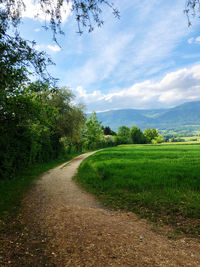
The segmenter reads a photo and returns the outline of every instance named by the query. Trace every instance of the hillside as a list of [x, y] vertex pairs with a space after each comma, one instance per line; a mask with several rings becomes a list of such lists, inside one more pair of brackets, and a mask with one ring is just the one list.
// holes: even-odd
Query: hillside
[[126, 126], [131, 127], [135, 125], [144, 130], [147, 126], [147, 124], [150, 128], [167, 129], [181, 127], [190, 129], [189, 128], [195, 125], [200, 125], [200, 101], [193, 102], [188, 102], [173, 108], [160, 110], [141, 110], [131, 109], [117, 110], [113, 110], [102, 112], [97, 113], [98, 120], [100, 120], [104, 126], [110, 126], [113, 130], [117, 130], [119, 126], [125, 125]]

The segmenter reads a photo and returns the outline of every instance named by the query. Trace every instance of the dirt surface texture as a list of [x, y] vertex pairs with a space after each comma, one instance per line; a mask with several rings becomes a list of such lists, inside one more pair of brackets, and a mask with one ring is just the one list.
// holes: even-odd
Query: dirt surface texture
[[[152, 224], [130, 212], [126, 212], [109, 210], [104, 207], [91, 195], [85, 192], [71, 179], [76, 174], [79, 163], [93, 153], [86, 153], [44, 174], [41, 178], [37, 180], [36, 184], [26, 197], [23, 204], [27, 224], [31, 225], [42, 239], [44, 237], [47, 252], [43, 261], [35, 263], [35, 266], [88, 266], [155, 266], [200, 266], [200, 244], [199, 240], [190, 238], [182, 237], [176, 240], [172, 240], [160, 233], [152, 230]], [[41, 247], [36, 241], [36, 247]]]

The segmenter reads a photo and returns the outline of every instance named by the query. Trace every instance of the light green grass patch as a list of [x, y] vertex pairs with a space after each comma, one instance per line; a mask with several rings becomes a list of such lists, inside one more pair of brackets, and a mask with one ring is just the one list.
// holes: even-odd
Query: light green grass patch
[[196, 235], [200, 235], [200, 144], [179, 144], [156, 145], [137, 145], [123, 146], [105, 149], [91, 156], [83, 162], [79, 168], [79, 172], [76, 178], [84, 188], [98, 196], [99, 199], [111, 207], [129, 210], [139, 213], [142, 217], [147, 217], [155, 221], [160, 221], [171, 224], [179, 228], [180, 230], [190, 234]]

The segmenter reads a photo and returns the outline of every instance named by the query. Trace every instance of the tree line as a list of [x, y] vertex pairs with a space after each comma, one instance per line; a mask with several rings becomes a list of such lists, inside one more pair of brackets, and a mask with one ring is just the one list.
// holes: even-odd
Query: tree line
[[123, 144], [154, 144], [161, 143], [165, 141], [165, 139], [155, 128], [151, 129], [148, 126], [143, 133], [139, 127], [134, 126], [130, 128], [126, 126], [121, 126], [118, 128], [118, 132], [113, 131], [109, 126], [104, 127], [101, 122], [98, 121], [95, 111], [88, 119], [86, 123], [87, 127], [86, 126], [87, 132], [87, 138], [85, 139], [88, 142], [86, 147], [92, 148], [103, 147], [113, 146]]
[[1, 119], [0, 138], [0, 174], [1, 178], [12, 178], [21, 169], [39, 162], [46, 162], [52, 159], [56, 159], [67, 154], [74, 152], [79, 152], [123, 144], [131, 144], [158, 143], [163, 141], [163, 137], [159, 134], [157, 130], [148, 128], [143, 132], [134, 125], [131, 129], [125, 126], [119, 127], [117, 134], [108, 127], [104, 127], [98, 120], [95, 111], [87, 120], [83, 104], [72, 105], [73, 95], [69, 89], [65, 88], [56, 88], [52, 87], [48, 84], [38, 81], [22, 87], [13, 94], [7, 90], [3, 91], [5, 96], [1, 95]]
[[8, 90], [6, 90], [0, 95], [1, 99], [0, 110], [1, 125], [0, 130], [0, 176], [3, 178], [10, 178], [14, 176], [18, 170], [38, 162], [42, 162], [57, 158], [68, 150], [70, 152], [72, 143], [78, 150], [79, 142], [79, 133], [81, 128], [85, 121], [85, 116], [81, 106], [74, 106], [70, 104], [73, 96], [69, 90], [65, 89], [52, 88], [47, 84], [38, 81], [38, 82], [31, 83], [26, 86], [15, 89], [14, 94]]
[[5, 87], [1, 92], [0, 97], [0, 179], [13, 178], [17, 172], [25, 167], [27, 167], [39, 162], [46, 162], [52, 159], [63, 157], [67, 154], [100, 148], [111, 145], [104, 136], [102, 126], [98, 121], [95, 113], [87, 120], [84, 106], [80, 104], [71, 104], [74, 96], [70, 90], [66, 88], [61, 88], [53, 87], [52, 84], [39, 81], [34, 82], [28, 82], [14, 88]]
[[153, 128], [154, 129], [150, 129], [149, 127], [146, 128], [144, 132], [142, 132], [142, 130], [136, 126], [134, 126], [131, 128], [130, 128], [126, 126], [122, 126], [118, 128], [118, 132], [114, 134], [112, 138], [115, 145], [124, 144], [154, 144], [161, 143], [165, 141], [165, 138], [159, 133], [157, 129]]

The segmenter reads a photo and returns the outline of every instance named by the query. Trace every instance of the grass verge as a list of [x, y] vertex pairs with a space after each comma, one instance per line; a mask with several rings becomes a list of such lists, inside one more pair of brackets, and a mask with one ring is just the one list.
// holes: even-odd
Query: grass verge
[[79, 168], [78, 174], [75, 178], [86, 190], [94, 194], [105, 204], [111, 207], [119, 209], [123, 209], [135, 212], [161, 225], [166, 224], [172, 225], [177, 232], [183, 232], [191, 236], [200, 237], [200, 144], [179, 144], [177, 145], [138, 145], [122, 146], [114, 148], [110, 148], [102, 150], [83, 161]]

